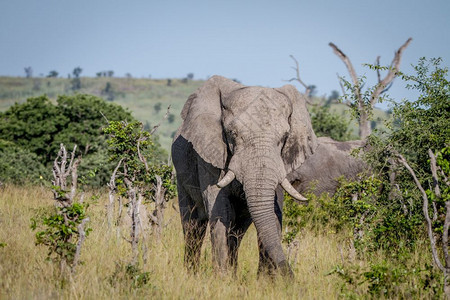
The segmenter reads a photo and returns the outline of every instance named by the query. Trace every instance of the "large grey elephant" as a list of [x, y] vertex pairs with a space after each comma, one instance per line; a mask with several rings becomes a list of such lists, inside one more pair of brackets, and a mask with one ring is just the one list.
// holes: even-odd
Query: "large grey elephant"
[[[188, 99], [181, 113], [183, 122], [174, 138], [172, 149], [172, 158], [176, 170], [179, 204], [185, 240], [185, 264], [194, 270], [198, 265], [201, 246], [209, 223], [211, 236], [213, 264], [218, 270], [225, 270], [237, 263], [238, 248], [244, 234], [253, 221], [257, 231], [260, 256], [258, 272], [269, 272], [279, 270], [283, 274], [292, 274], [281, 245], [281, 215], [283, 200], [283, 189], [299, 202], [307, 201], [289, 182], [293, 182], [301, 189], [305, 189], [312, 180], [326, 181], [331, 179], [318, 175], [322, 162], [316, 152], [333, 157], [332, 150], [338, 146], [330, 141], [318, 139], [313, 131], [306, 103], [294, 86], [288, 84], [280, 88], [249, 87], [219, 76], [213, 76]], [[333, 184], [325, 184], [323, 190], [333, 190]]]

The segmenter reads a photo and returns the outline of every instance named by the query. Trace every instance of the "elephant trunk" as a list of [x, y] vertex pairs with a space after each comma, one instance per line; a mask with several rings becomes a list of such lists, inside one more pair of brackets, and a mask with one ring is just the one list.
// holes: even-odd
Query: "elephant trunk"
[[281, 244], [281, 214], [278, 219], [275, 209], [276, 205], [275, 196], [275, 190], [279, 183], [283, 172], [280, 172], [280, 163], [277, 158], [274, 162], [272, 157], [261, 155], [247, 161], [246, 167], [244, 169], [242, 181], [249, 211], [257, 231], [259, 241], [272, 264], [277, 268], [280, 268], [282, 273], [291, 275], [291, 271], [287, 263]]

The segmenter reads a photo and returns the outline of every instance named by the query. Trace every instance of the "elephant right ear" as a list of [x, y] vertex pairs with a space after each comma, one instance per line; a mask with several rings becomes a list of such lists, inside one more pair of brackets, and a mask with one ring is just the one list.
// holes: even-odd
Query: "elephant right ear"
[[181, 115], [183, 122], [181, 126], [180, 134], [193, 145], [196, 152], [207, 162], [218, 168], [224, 169], [227, 161], [227, 147], [223, 133], [221, 118], [222, 112], [221, 101], [221, 90], [220, 86], [223, 81], [228, 79], [218, 76], [214, 76], [209, 79], [189, 97], [182, 110]]
[[290, 126], [290, 130], [284, 146], [282, 150], [282, 156], [287, 174], [288, 174], [300, 167], [307, 158], [314, 153], [318, 145], [316, 136], [313, 130], [309, 112], [307, 111], [306, 102], [303, 97], [293, 85], [285, 85], [277, 90], [285, 95], [291, 100], [292, 106], [292, 113], [289, 120]]

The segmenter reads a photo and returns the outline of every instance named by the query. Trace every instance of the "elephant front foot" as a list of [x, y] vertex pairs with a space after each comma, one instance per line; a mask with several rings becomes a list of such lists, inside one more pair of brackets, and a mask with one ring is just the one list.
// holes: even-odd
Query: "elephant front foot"
[[230, 262], [228, 240], [227, 236], [228, 230], [227, 226], [219, 220], [215, 222], [211, 223], [211, 231], [212, 253], [212, 260], [213, 266], [216, 272], [220, 274], [224, 274], [228, 273]]
[[284, 277], [294, 278], [294, 274], [287, 261], [283, 260], [277, 264], [273, 262], [273, 260], [268, 256], [267, 252], [260, 252], [260, 256], [257, 277], [266, 276], [273, 277], [277, 275], [280, 275]]

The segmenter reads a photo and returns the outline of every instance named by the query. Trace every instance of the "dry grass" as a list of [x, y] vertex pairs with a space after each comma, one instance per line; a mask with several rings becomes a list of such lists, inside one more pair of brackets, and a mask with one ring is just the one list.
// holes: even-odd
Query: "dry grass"
[[342, 282], [334, 275], [325, 275], [336, 265], [342, 263], [347, 254], [340, 251], [342, 245], [338, 236], [332, 234], [316, 235], [306, 232], [302, 235], [296, 258], [297, 263], [293, 264], [295, 279], [288, 281], [282, 278], [257, 278], [256, 273], [258, 258], [255, 229], [251, 228], [241, 246], [237, 275], [215, 275], [211, 267], [210, 243], [208, 238], [204, 244], [199, 275], [188, 274], [183, 266], [183, 238], [178, 213], [169, 205], [166, 215], [167, 224], [161, 243], [156, 243], [150, 239], [147, 263], [142, 269], [150, 274], [150, 282], [139, 288], [130, 288], [130, 283], [124, 280], [111, 284], [109, 279], [114, 272], [117, 263], [126, 263], [131, 255], [131, 249], [127, 242], [109, 231], [105, 219], [106, 194], [102, 196], [98, 202], [91, 205], [89, 213], [93, 230], [86, 240], [81, 257], [85, 263], [77, 268], [77, 274], [70, 283], [62, 284], [55, 276], [57, 266], [46, 260], [46, 248], [34, 246], [35, 237], [30, 228], [30, 218], [34, 216], [38, 208], [52, 206], [51, 193], [47, 188], [6, 186], [0, 192], [0, 242], [7, 244], [0, 251], [0, 299], [109, 299], [113, 298], [195, 299], [324, 299], [339, 298]]

